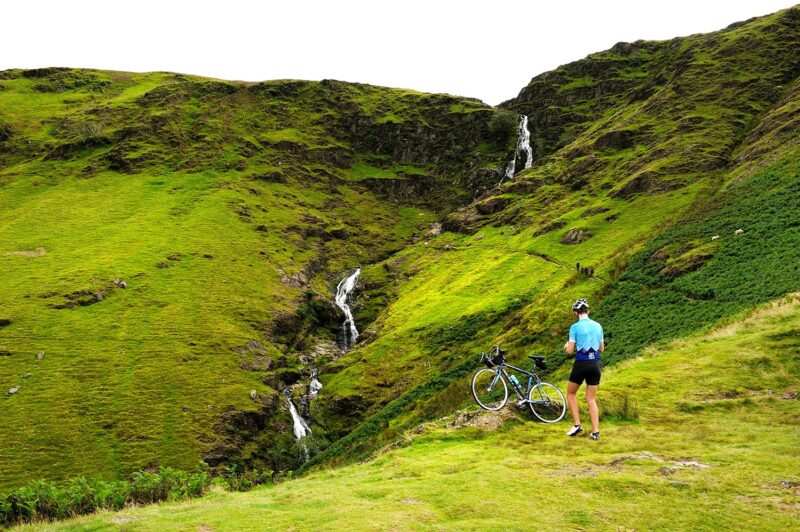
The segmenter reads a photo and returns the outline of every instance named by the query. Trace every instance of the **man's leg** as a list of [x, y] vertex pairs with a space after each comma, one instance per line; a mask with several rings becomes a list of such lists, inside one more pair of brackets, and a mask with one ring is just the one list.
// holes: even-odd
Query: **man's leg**
[[577, 393], [580, 385], [571, 381], [568, 381], [567, 390], [567, 400], [572, 417], [573, 417], [574, 425], [580, 425], [580, 421], [579, 410], [577, 399]]
[[[590, 418], [592, 425], [592, 432], [594, 433], [599, 432], [599, 410], [596, 401], [597, 385], [587, 385], [586, 390], [586, 395]], [[575, 397], [576, 408], [577, 410], [577, 401]]]

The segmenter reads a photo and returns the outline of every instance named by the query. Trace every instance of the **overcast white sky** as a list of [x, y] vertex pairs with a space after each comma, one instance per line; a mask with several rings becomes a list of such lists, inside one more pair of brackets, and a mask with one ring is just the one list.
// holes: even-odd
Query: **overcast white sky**
[[134, 71], [170, 71], [249, 81], [290, 78], [318, 80], [328, 78], [476, 97], [494, 105], [514, 96], [533, 76], [622, 41], [662, 39], [719, 29], [733, 22], [787, 8], [798, 0], [671, 0], [667, 1], [589, 0], [488, 0], [483, 2], [442, 0], [302, 1], [178, 1], [4, 0], [0, 9], [3, 21], [0, 37], [0, 69], [52, 66], [86, 67]]

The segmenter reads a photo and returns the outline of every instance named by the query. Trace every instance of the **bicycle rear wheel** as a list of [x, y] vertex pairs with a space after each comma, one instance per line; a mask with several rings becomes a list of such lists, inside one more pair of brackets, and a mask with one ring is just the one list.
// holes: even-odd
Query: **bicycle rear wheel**
[[566, 412], [566, 401], [564, 395], [556, 386], [544, 382], [540, 382], [529, 391], [528, 404], [534, 416], [544, 423], [552, 423], [560, 421], [564, 416]]
[[491, 411], [496, 411], [501, 409], [505, 405], [508, 398], [508, 390], [503, 376], [496, 370], [486, 368], [477, 371], [472, 380], [472, 392], [475, 399], [481, 408]]

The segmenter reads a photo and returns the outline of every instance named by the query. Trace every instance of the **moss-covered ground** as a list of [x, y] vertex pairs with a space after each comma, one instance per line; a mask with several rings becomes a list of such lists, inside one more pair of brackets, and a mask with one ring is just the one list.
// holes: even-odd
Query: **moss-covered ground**
[[[759, 530], [782, 530], [800, 527], [800, 478], [797, 471], [800, 404], [797, 400], [800, 368], [797, 356], [800, 301], [796, 294], [701, 335], [651, 347], [643, 355], [605, 371], [599, 397], [602, 415], [600, 441], [565, 437], [567, 422], [547, 426], [514, 415], [498, 426], [492, 413], [472, 418], [457, 428], [447, 427], [459, 416], [450, 416], [406, 433], [398, 448], [387, 450], [365, 463], [312, 473], [303, 478], [241, 494], [215, 493], [203, 499], [99, 514], [60, 524], [31, 527], [40, 530], [182, 530], [203, 527], [216, 530], [297, 529], [345, 529], [402, 530], [428, 529], [483, 530], [490, 528], [513, 530], [568, 528], [673, 530], [733, 528]], [[627, 396], [634, 419], [620, 422], [619, 397]]]

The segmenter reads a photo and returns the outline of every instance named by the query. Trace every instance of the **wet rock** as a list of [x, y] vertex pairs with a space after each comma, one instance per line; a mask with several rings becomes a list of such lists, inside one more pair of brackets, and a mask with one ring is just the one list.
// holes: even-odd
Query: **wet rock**
[[11, 395], [18, 393], [21, 387], [22, 386], [16, 385], [18, 386], [13, 387], [8, 390], [8, 394]]
[[156, 267], [159, 269], [164, 269], [169, 268], [170, 265], [166, 262], [162, 261], [156, 264]]
[[127, 282], [120, 278], [113, 280], [113, 283], [116, 287], [124, 289], [127, 289], [128, 285], [127, 286]]
[[435, 223], [431, 224], [428, 231], [428, 235], [432, 236], [436, 236], [441, 234], [442, 232], [442, 224], [440, 223]]
[[591, 235], [589, 231], [585, 229], [571, 229], [565, 233], [561, 240], [561, 243], [569, 245], [574, 245], [579, 244], [583, 242], [588, 239]]

